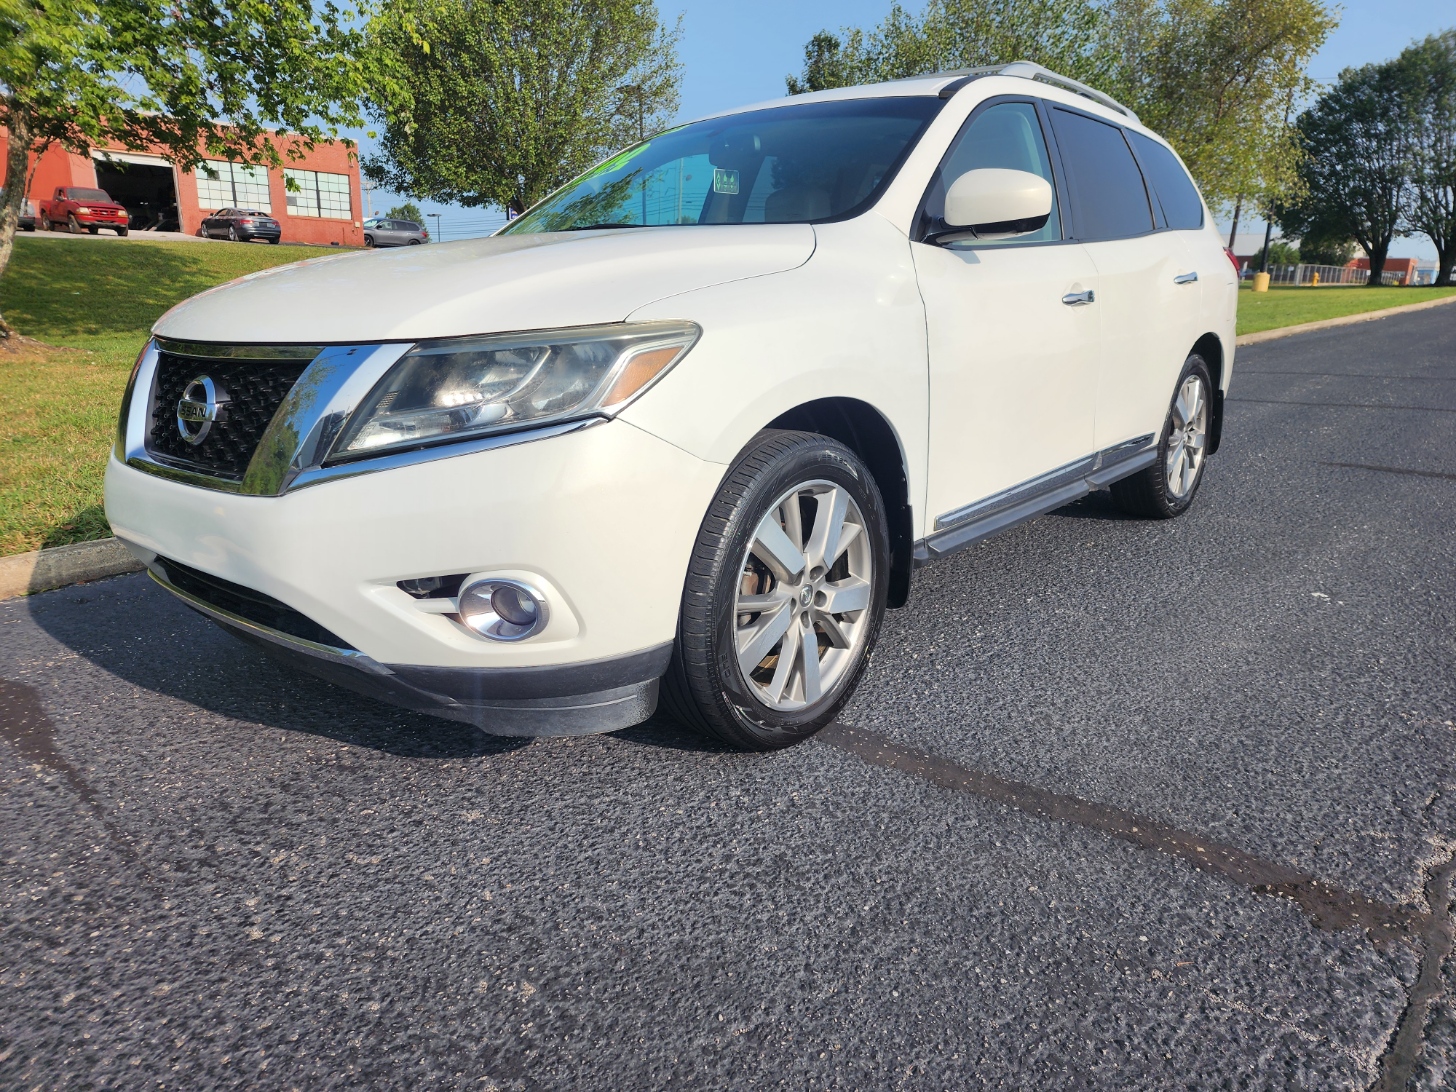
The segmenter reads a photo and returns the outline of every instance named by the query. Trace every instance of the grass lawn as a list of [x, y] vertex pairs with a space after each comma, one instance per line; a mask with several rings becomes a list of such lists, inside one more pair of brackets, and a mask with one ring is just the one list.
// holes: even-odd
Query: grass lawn
[[0, 556], [110, 535], [101, 506], [103, 475], [122, 390], [151, 324], [174, 303], [227, 280], [279, 264], [321, 255], [319, 248], [129, 240], [124, 243], [18, 236], [11, 264], [0, 283], [0, 312], [23, 335], [41, 343], [0, 347]]
[[1266, 293], [1256, 293], [1245, 283], [1239, 291], [1237, 329], [1239, 335], [1410, 304], [1456, 294], [1456, 288], [1332, 286], [1318, 287], [1273, 287]]

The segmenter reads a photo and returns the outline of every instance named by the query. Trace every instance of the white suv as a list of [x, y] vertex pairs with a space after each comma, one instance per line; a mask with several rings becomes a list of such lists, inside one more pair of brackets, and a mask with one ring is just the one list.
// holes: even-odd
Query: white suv
[[165, 587], [231, 631], [317, 674], [386, 700], [510, 736], [617, 730], [651, 716], [661, 693], [672, 716], [745, 748], [778, 748], [806, 738], [837, 714], [862, 674], [885, 609], [905, 603], [914, 568], [1106, 486], [1130, 513], [1166, 519], [1189, 506], [1217, 441], [1234, 348], [1236, 276], [1200, 197], [1174, 152], [1112, 99], [1032, 65], [1021, 64], [794, 97], [680, 126], [605, 161], [487, 240], [326, 257], [253, 275], [180, 304], [158, 322], [127, 389], [105, 491], [110, 524]]

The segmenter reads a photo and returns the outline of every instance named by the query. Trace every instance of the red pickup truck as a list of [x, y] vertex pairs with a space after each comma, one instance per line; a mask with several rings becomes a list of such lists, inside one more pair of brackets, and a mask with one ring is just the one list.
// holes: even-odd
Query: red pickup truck
[[94, 235], [103, 227], [113, 230], [120, 236], [127, 236], [129, 227], [129, 215], [124, 207], [113, 200], [105, 191], [95, 188], [71, 187], [57, 187], [51, 200], [40, 203], [40, 219], [48, 230], [66, 229], [75, 235], [85, 230]]

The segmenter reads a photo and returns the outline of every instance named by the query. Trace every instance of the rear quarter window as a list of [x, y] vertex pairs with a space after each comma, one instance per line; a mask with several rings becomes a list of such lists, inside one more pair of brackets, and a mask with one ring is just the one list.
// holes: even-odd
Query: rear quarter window
[[1141, 173], [1120, 127], [1057, 107], [1051, 111], [1055, 133], [1072, 191], [1078, 239], [1091, 242], [1129, 237], [1150, 232], [1154, 226], [1148, 195]]
[[1203, 226], [1203, 205], [1195, 186], [1176, 156], [1166, 146], [1130, 129], [1128, 135], [1143, 167], [1148, 181], [1162, 209], [1169, 229], [1197, 229]]

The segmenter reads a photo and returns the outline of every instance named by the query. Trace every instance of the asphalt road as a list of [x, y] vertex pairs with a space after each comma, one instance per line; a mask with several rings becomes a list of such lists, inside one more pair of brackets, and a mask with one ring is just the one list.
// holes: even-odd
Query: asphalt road
[[1126, 520], [1097, 496], [919, 573], [911, 607], [890, 616], [862, 692], [837, 726], [809, 744], [770, 757], [730, 754], [658, 722], [610, 736], [523, 744], [386, 708], [276, 668], [135, 575], [0, 605], [0, 1087], [148, 1089], [1107, 1088], [1442, 1088], [1456, 1082], [1456, 957], [1449, 961], [1456, 795], [1456, 309], [1439, 309], [1252, 347], [1240, 352], [1225, 437], [1193, 512], [1166, 524]]

